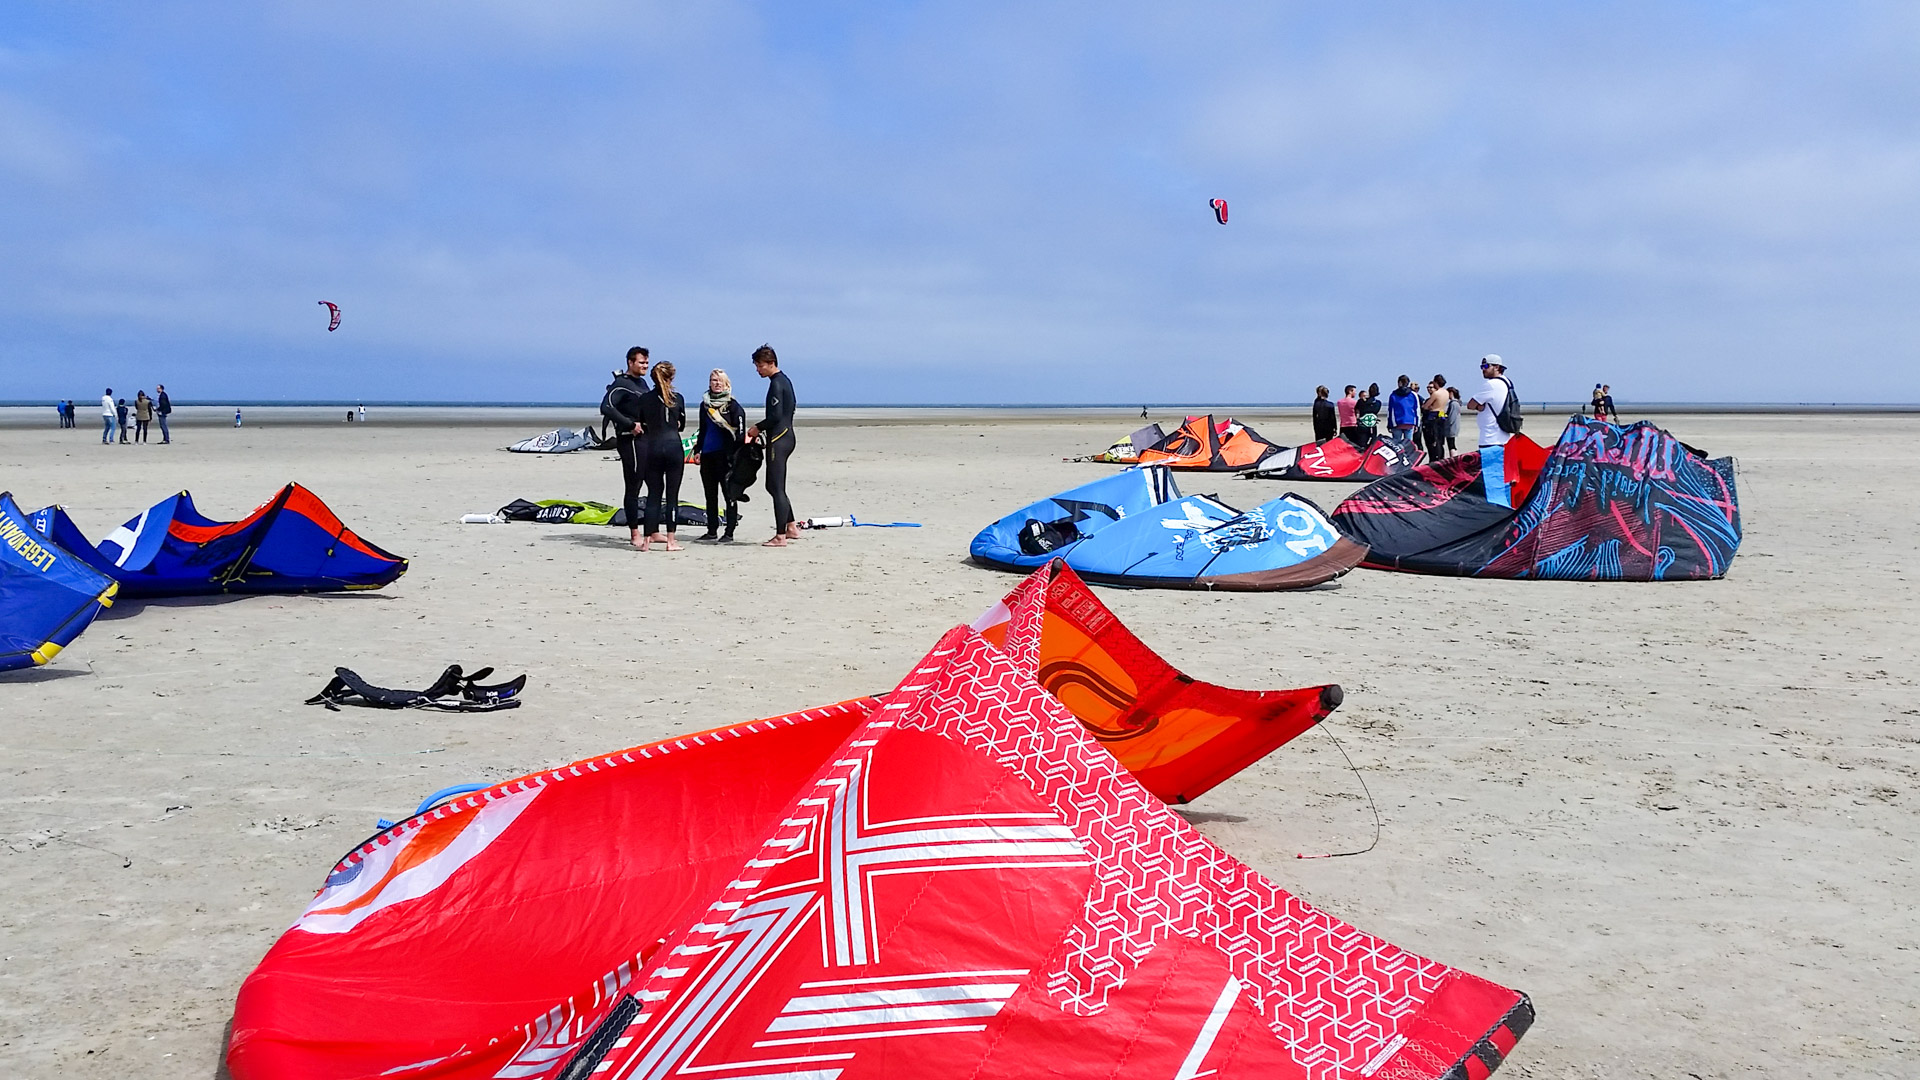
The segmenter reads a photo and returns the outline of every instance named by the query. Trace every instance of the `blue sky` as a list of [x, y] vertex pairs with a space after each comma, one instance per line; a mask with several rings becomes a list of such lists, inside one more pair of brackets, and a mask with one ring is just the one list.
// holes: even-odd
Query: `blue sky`
[[[747, 379], [750, 349], [771, 340], [812, 402], [1240, 402], [1305, 400], [1314, 384], [1468, 372], [1480, 353], [1502, 352], [1526, 397], [1571, 399], [1604, 378], [1623, 400], [1920, 400], [1920, 8], [1910, 4], [1124, 4], [597, 2], [90, 3], [9, 0], [0, 19], [0, 398], [67, 397], [164, 380], [179, 397], [593, 400], [627, 344], [644, 344], [696, 374], [721, 365]], [[328, 335], [321, 298], [342, 305], [343, 327]], [[1212, 197], [1230, 200], [1230, 224], [1213, 222]]]

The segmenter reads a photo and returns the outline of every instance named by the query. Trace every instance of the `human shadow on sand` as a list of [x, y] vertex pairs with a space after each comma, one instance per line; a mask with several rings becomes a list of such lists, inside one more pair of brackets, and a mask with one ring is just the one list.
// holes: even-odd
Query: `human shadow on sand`
[[[567, 533], [551, 535], [542, 539], [548, 542], [561, 542], [583, 547], [599, 549], [622, 549], [633, 550], [629, 537], [623, 529], [615, 533]], [[687, 543], [683, 538], [682, 543]]]

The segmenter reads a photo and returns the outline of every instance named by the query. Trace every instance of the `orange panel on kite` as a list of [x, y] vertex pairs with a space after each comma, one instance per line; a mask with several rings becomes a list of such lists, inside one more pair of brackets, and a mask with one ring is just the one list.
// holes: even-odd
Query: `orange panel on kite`
[[1339, 685], [1264, 691], [1236, 690], [1196, 680], [1179, 672], [1134, 636], [1065, 563], [1056, 561], [1036, 573], [974, 625], [987, 640], [1004, 650], [1072, 713], [1150, 791], [1169, 803], [1186, 803], [1310, 728], [1343, 701]]
[[1176, 470], [1234, 471], [1252, 468], [1284, 448], [1267, 440], [1249, 427], [1232, 419], [1216, 422], [1211, 415], [1188, 418], [1182, 426], [1165, 436], [1155, 446], [1141, 450], [1138, 456], [1139, 464], [1164, 464]]

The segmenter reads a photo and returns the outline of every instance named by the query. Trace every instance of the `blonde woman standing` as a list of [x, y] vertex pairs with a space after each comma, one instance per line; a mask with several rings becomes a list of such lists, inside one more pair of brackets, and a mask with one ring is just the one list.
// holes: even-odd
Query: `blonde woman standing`
[[747, 423], [744, 406], [732, 396], [730, 378], [724, 370], [716, 368], [710, 372], [709, 388], [702, 403], [694, 461], [698, 464], [705, 497], [707, 529], [699, 539], [705, 541], [732, 542], [739, 518], [738, 503], [730, 497], [724, 497], [725, 517], [721, 517], [721, 507], [736, 452], [744, 440]]

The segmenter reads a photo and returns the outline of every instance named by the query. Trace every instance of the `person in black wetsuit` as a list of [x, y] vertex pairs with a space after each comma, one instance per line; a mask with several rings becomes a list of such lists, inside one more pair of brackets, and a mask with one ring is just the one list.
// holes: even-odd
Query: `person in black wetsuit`
[[1323, 385], [1316, 387], [1316, 397], [1312, 406], [1312, 416], [1313, 438], [1316, 443], [1335, 437], [1339, 431], [1336, 408], [1330, 398], [1329, 388]]
[[792, 427], [796, 404], [792, 383], [780, 369], [777, 354], [769, 345], [764, 344], [751, 354], [756, 373], [768, 380], [765, 418], [747, 431], [748, 440], [762, 440], [765, 450], [766, 489], [772, 502], [775, 518], [775, 535], [762, 546], [785, 547], [791, 539], [798, 539], [799, 532], [786, 491], [787, 465], [795, 445]]
[[646, 464], [640, 403], [651, 391], [645, 382], [649, 364], [649, 350], [636, 346], [628, 350], [626, 372], [616, 374], [606, 390], [601, 407], [602, 414], [611, 424], [617, 436], [616, 444], [622, 466], [624, 484], [623, 507], [630, 530], [630, 542], [634, 548], [645, 551], [639, 493], [644, 479]]
[[654, 390], [641, 398], [640, 404], [643, 432], [646, 485], [647, 489], [645, 533], [638, 550], [647, 551], [653, 541], [664, 541], [665, 550], [672, 552], [684, 550], [676, 541], [679, 495], [685, 465], [681, 441], [686, 419], [684, 398], [674, 390], [673, 381], [676, 371], [672, 363], [664, 361], [652, 367]]
[[720, 533], [722, 498], [736, 450], [745, 438], [746, 420], [744, 407], [732, 396], [730, 378], [724, 370], [716, 368], [710, 374], [709, 389], [702, 403], [695, 451], [705, 495], [707, 531], [698, 539], [705, 541], [732, 542], [739, 518], [738, 503], [731, 498], [725, 498], [724, 533]]

